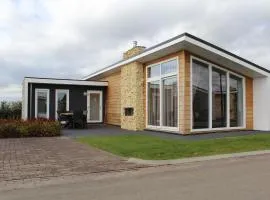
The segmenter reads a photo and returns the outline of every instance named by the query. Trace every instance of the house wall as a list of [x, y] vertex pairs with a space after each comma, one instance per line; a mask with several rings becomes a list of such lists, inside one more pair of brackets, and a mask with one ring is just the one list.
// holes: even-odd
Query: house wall
[[25, 80], [22, 82], [22, 118], [23, 120], [27, 120], [28, 115], [27, 110], [28, 110], [27, 105], [27, 99], [28, 97], [27, 84]]
[[257, 130], [264, 130], [269, 131], [270, 129], [270, 105], [268, 101], [270, 97], [270, 93], [265, 91], [270, 91], [270, 77], [265, 77], [263, 78], [255, 78], [253, 81], [253, 99], [254, 115], [253, 113], [254, 119], [254, 129]]
[[121, 125], [121, 86], [120, 88], [121, 80], [121, 71], [117, 72], [105, 77], [105, 78], [100, 79], [100, 81], [108, 81], [108, 86], [105, 95], [105, 119], [105, 123], [115, 125]]
[[246, 128], [248, 129], [252, 129], [254, 128], [253, 124], [254, 120], [253, 113], [253, 79], [248, 77], [246, 77]]
[[[191, 74], [190, 75], [191, 70], [190, 59], [192, 54], [187, 51], [182, 51], [148, 62], [144, 64], [144, 74], [146, 74], [146, 66], [149, 65], [170, 59], [171, 58], [178, 56], [179, 70], [179, 86], [178, 90], [179, 94], [179, 105], [178, 103], [179, 111], [178, 119], [179, 121], [179, 133], [184, 134], [189, 134], [191, 131], [191, 125], [192, 121], [191, 112], [191, 78], [190, 80]], [[246, 103], [245, 107], [246, 115], [245, 114], [246, 122], [246, 129], [254, 129], [254, 123], [253, 110], [254, 106], [253, 97], [253, 79], [245, 76], [245, 86], [246, 100], [245, 98]], [[146, 80], [146, 76], [144, 76], [144, 102], [146, 102], [145, 97], [146, 99], [146, 89], [147, 85]], [[215, 63], [208, 60], [195, 55], [197, 57], [215, 64]], [[146, 105], [144, 105], [145, 111], [145, 117], [147, 114]], [[147, 116], [144, 125], [147, 126]], [[224, 66], [216, 65], [221, 67], [227, 69]]]
[[186, 51], [181, 51], [179, 57], [180, 61], [179, 78], [179, 93], [180, 97], [179, 102], [180, 107], [179, 111], [181, 116], [180, 119], [179, 123], [180, 133], [185, 134], [186, 134], [190, 133], [191, 127], [191, 95], [190, 91], [191, 91], [190, 70], [190, 53]]
[[[104, 95], [105, 87], [97, 86], [89, 86], [71, 85], [67, 85], [45, 84], [41, 84], [29, 83], [28, 90], [29, 97], [28, 100], [28, 119], [35, 118], [35, 89], [48, 89], [50, 90], [49, 99], [49, 118], [53, 120], [55, 120], [55, 90], [58, 89], [65, 89], [69, 90], [69, 110], [73, 111], [80, 110], [87, 110], [87, 98], [88, 97], [83, 94], [88, 90], [102, 90]], [[103, 109], [103, 117], [104, 115], [104, 107]], [[105, 101], [104, 97], [102, 101]]]

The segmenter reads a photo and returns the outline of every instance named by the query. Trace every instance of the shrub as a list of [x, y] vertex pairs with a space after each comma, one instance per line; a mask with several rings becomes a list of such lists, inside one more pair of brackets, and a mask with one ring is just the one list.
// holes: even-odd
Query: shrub
[[0, 120], [0, 138], [7, 138], [26, 137], [45, 137], [60, 136], [61, 134], [61, 127], [58, 121], [46, 120], [38, 119], [40, 120], [31, 120], [27, 121], [17, 120]]

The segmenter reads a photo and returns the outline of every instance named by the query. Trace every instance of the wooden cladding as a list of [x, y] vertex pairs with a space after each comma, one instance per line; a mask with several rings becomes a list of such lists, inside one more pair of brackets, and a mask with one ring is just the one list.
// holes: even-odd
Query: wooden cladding
[[253, 129], [253, 79], [246, 77], [246, 128], [249, 129]]
[[190, 53], [186, 51], [181, 51], [179, 55], [179, 61], [180, 65], [179, 66], [179, 117], [180, 115], [179, 125], [180, 133], [185, 134], [186, 134], [190, 133], [191, 125], [191, 107], [190, 100], [191, 102], [190, 86], [191, 82], [190, 81]]
[[121, 87], [121, 72], [117, 72], [115, 73], [110, 75], [100, 80], [103, 81], [108, 81], [108, 85], [106, 93], [105, 102], [105, 114], [104, 119], [105, 117], [105, 123], [115, 125], [121, 125]]

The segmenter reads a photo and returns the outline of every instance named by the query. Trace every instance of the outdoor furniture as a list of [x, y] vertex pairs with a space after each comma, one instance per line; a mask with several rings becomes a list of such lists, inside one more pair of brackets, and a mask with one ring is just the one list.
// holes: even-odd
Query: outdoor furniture
[[73, 128], [86, 128], [87, 123], [86, 120], [86, 115], [84, 115], [84, 112], [80, 110], [81, 111], [74, 111], [73, 116]]
[[69, 112], [59, 113], [59, 115], [58, 119], [61, 124], [63, 128], [85, 128], [87, 127], [86, 116], [83, 111], [77, 110], [79, 111]]
[[59, 112], [58, 117], [59, 115], [58, 120], [63, 128], [73, 128], [73, 112], [65, 112], [64, 113], [60, 113]]

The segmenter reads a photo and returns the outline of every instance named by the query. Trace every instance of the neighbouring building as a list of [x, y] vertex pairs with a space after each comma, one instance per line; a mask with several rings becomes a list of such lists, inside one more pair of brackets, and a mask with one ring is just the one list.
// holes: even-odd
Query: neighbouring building
[[269, 70], [190, 34], [185, 33], [149, 48], [134, 44], [133, 48], [123, 54], [123, 59], [118, 62], [93, 73], [81, 80], [74, 80], [39, 78], [25, 78], [23, 84], [23, 119], [42, 117], [56, 119], [59, 108], [63, 110], [74, 110], [79, 109], [87, 111], [88, 123], [103, 123], [121, 126], [122, 129], [137, 130], [149, 129], [184, 134], [188, 134], [208, 131], [241, 130], [270, 130], [270, 106], [267, 100], [270, 96], [270, 74]]

